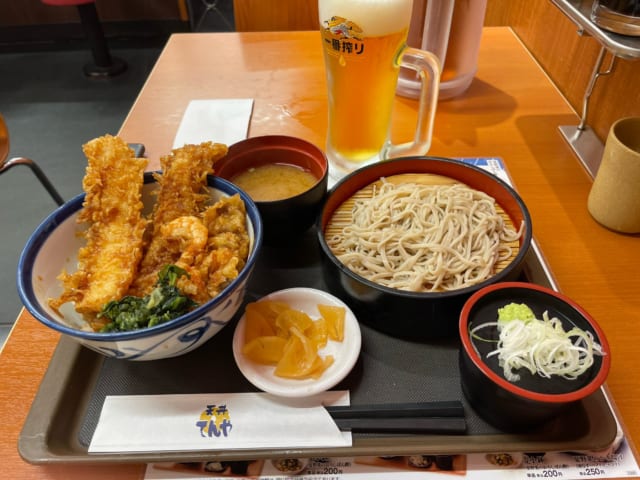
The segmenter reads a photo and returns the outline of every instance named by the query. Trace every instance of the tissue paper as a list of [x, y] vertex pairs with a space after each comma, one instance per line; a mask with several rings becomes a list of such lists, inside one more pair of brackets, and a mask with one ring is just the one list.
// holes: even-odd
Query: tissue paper
[[174, 140], [173, 148], [179, 148], [186, 144], [197, 144], [207, 141], [231, 145], [247, 137], [249, 123], [253, 106], [253, 99], [202, 99], [200, 100], [192, 100], [188, 105], [185, 111]]

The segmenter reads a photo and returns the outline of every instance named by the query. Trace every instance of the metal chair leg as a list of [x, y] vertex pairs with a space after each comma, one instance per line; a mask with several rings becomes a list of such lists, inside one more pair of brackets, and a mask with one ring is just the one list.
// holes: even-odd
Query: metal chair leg
[[0, 174], [1, 174], [13, 167], [17, 165], [27, 165], [33, 172], [56, 203], [60, 206], [66, 202], [63, 199], [38, 165], [30, 159], [22, 157], [15, 157], [4, 163], [0, 168]]

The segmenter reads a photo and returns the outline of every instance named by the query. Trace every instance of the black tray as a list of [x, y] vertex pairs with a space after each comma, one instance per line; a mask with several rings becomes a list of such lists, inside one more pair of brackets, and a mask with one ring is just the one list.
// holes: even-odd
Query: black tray
[[[327, 449], [310, 448], [219, 450], [146, 453], [89, 454], [88, 449], [105, 397], [111, 395], [215, 393], [256, 391], [244, 378], [234, 363], [231, 347], [236, 319], [197, 351], [176, 358], [147, 362], [138, 362], [108, 359], [66, 338], [61, 338], [19, 437], [19, 452], [26, 461], [33, 463], [76, 462], [195, 462], [209, 460], [247, 460], [283, 457], [353, 456], [511, 452], [587, 451], [605, 449], [615, 440], [617, 423], [604, 393], [600, 390], [580, 403], [567, 414], [528, 434], [508, 434], [495, 429], [480, 419], [463, 397], [459, 383], [457, 340], [426, 342], [412, 342], [391, 337], [362, 325], [362, 351], [355, 368], [335, 389], [349, 389], [352, 404], [427, 401], [460, 399], [464, 402], [468, 429], [467, 435], [391, 435], [353, 434], [353, 446]], [[325, 289], [319, 265], [320, 252], [312, 229], [297, 244], [280, 248], [264, 247], [250, 283], [246, 300], [251, 301], [275, 290], [296, 286]], [[524, 280], [556, 288], [552, 275], [534, 241], [526, 259], [522, 275]]]

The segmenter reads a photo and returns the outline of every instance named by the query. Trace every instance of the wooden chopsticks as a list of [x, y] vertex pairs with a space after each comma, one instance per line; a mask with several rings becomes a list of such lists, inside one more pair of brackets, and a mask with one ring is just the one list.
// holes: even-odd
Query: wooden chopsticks
[[333, 406], [325, 407], [340, 429], [360, 432], [383, 433], [410, 433], [461, 434], [466, 433], [466, 421], [464, 415], [464, 407], [460, 401], [441, 401], [439, 402], [427, 402], [341, 406]]

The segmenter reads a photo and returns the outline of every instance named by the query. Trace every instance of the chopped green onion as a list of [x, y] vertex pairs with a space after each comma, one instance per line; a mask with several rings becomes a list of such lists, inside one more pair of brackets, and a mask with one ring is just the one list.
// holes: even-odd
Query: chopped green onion
[[606, 355], [601, 346], [595, 340], [592, 334], [575, 326], [566, 333], [559, 318], [549, 318], [548, 312], [544, 311], [542, 319], [509, 317], [500, 319], [496, 322], [487, 322], [473, 328], [470, 333], [474, 338], [479, 330], [489, 327], [496, 327], [500, 333], [496, 349], [490, 352], [487, 357], [498, 355], [499, 365], [503, 370], [504, 377], [511, 382], [517, 382], [521, 377], [517, 371], [524, 368], [534, 375], [549, 378], [554, 375], [569, 379], [576, 379], [593, 365], [594, 355]]

